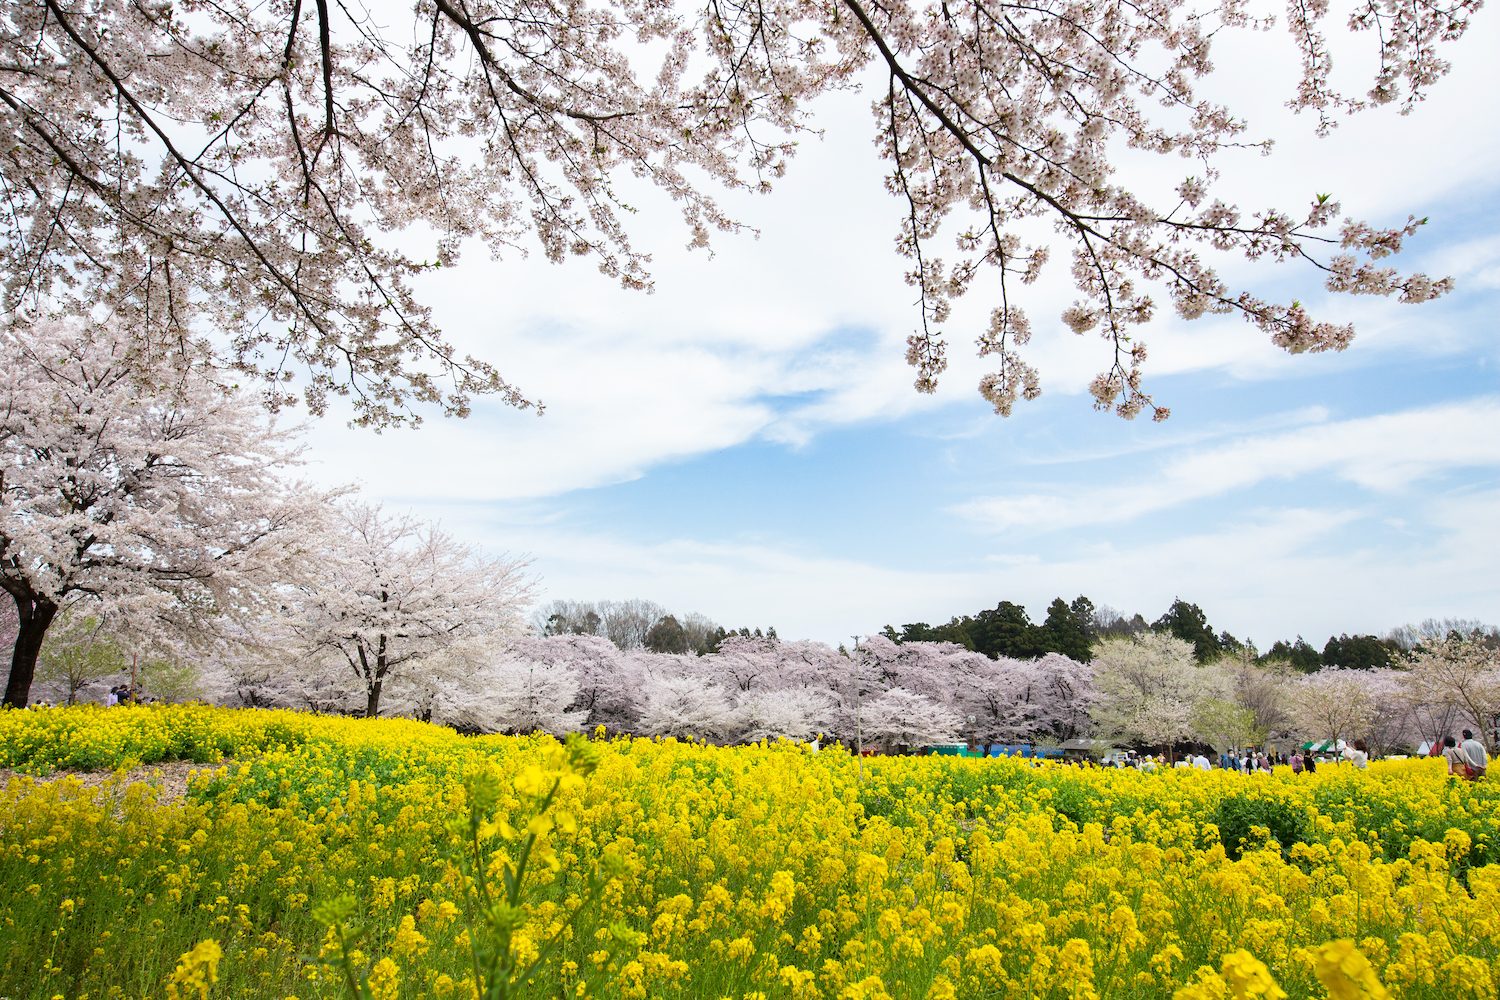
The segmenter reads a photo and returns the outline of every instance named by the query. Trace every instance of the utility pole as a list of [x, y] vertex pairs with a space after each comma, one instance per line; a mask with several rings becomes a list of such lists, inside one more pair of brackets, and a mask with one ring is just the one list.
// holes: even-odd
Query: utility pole
[[862, 720], [861, 716], [862, 702], [862, 679], [860, 673], [860, 653], [859, 646], [860, 636], [856, 635], [851, 637], [853, 641], [854, 687], [856, 706], [856, 746], [858, 783], [862, 785], [863, 775]]

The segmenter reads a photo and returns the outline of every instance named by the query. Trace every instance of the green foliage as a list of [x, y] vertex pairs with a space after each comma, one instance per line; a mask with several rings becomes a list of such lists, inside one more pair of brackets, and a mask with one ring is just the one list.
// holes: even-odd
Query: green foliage
[[96, 617], [68, 614], [61, 617], [50, 630], [38, 659], [37, 680], [64, 689], [68, 705], [74, 704], [78, 694], [89, 683], [118, 675], [127, 669], [125, 657], [116, 644], [101, 632], [101, 623]]
[[1247, 795], [1230, 795], [1221, 800], [1213, 815], [1213, 821], [1217, 827], [1227, 856], [1237, 860], [1245, 849], [1257, 846], [1263, 842], [1262, 830], [1286, 852], [1295, 844], [1307, 842], [1310, 824], [1306, 812], [1284, 801]]
[[1177, 598], [1168, 609], [1152, 626], [1153, 631], [1168, 633], [1193, 645], [1195, 659], [1200, 663], [1208, 662], [1224, 651], [1223, 643], [1207, 621], [1205, 613], [1196, 605]]
[[141, 663], [139, 669], [139, 689], [148, 695], [162, 701], [171, 702], [183, 702], [195, 699], [201, 695], [200, 674], [196, 667], [190, 664], [167, 659], [151, 659]]
[[1279, 662], [1286, 662], [1295, 670], [1301, 673], [1313, 673], [1322, 668], [1322, 655], [1299, 635], [1294, 642], [1288, 643], [1283, 640], [1279, 640], [1271, 646], [1267, 653], [1259, 658], [1262, 663]]
[[1195, 735], [1220, 752], [1236, 747], [1259, 744], [1263, 741], [1265, 733], [1257, 729], [1254, 711], [1229, 700], [1221, 698], [1206, 698], [1199, 701], [1194, 707], [1191, 723]]
[[1034, 658], [1045, 652], [1042, 639], [1023, 606], [1007, 601], [1001, 601], [994, 609], [980, 612], [969, 627], [975, 650], [992, 657]]
[[1321, 657], [1323, 665], [1357, 669], [1382, 669], [1392, 666], [1396, 650], [1393, 644], [1372, 635], [1354, 635], [1342, 634], [1337, 637], [1331, 637], [1326, 644]]
[[1099, 818], [1099, 797], [1092, 788], [1081, 783], [1061, 782], [1055, 786], [1051, 804], [1058, 814], [1070, 821], [1081, 829], [1085, 823], [1092, 822]]
[[905, 624], [899, 634], [888, 625], [884, 634], [895, 642], [945, 642], [954, 643], [971, 650], [975, 648], [966, 624], [968, 619], [953, 618], [945, 625], [931, 626], [924, 622]]
[[665, 654], [686, 654], [689, 650], [689, 640], [686, 632], [676, 617], [671, 615], [666, 615], [659, 619], [648, 631], [644, 640], [644, 645], [650, 652]]
[[1043, 645], [1047, 651], [1060, 653], [1080, 662], [1086, 662], [1091, 658], [1093, 646], [1097, 636], [1093, 622], [1094, 606], [1088, 598], [1080, 595], [1070, 605], [1058, 597], [1049, 605], [1046, 618], [1041, 627]]

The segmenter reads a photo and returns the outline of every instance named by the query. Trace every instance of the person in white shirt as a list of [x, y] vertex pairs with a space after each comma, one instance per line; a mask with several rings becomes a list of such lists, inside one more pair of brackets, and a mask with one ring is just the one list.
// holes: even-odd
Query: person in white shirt
[[1460, 748], [1467, 762], [1469, 770], [1468, 777], [1472, 780], [1484, 777], [1487, 770], [1487, 752], [1482, 743], [1475, 738], [1472, 730], [1466, 729], [1463, 732], [1463, 741]]
[[1193, 758], [1192, 763], [1193, 767], [1202, 770], [1211, 770], [1211, 765], [1207, 757], [1200, 753]]
[[1365, 741], [1360, 738], [1351, 746], [1346, 747], [1343, 752], [1343, 756], [1354, 764], [1357, 769], [1366, 769], [1368, 765], [1368, 747]]

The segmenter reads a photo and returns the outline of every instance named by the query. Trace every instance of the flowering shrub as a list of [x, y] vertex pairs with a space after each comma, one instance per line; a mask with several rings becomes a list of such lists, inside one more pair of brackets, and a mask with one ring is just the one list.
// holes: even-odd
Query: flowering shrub
[[[876, 998], [1053, 997], [1493, 997], [1500, 974], [1500, 867], [1487, 862], [1500, 828], [1493, 784], [1448, 781], [1440, 764], [1423, 760], [1260, 776], [1188, 770], [1090, 771], [1010, 760], [870, 758], [782, 743], [727, 749], [669, 740], [596, 740], [567, 754], [554, 738], [465, 737], [420, 723], [188, 707], [0, 712], [0, 764], [26, 772], [182, 758], [208, 761], [179, 801], [120, 774], [91, 789], [73, 776], [12, 777], [0, 795], [0, 996], [41, 1000], [56, 996], [344, 997], [517, 996]], [[1253, 802], [1231, 858], [1216, 819], [1243, 812]]]

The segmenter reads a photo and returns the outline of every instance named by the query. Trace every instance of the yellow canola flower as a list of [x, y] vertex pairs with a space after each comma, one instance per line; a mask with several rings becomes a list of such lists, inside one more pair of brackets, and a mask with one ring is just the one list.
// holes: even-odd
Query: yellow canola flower
[[1331, 1000], [1388, 1000], [1390, 995], [1380, 981], [1368, 960], [1350, 939], [1339, 939], [1323, 945], [1313, 950], [1314, 972], [1327, 991]]
[[408, 960], [414, 959], [426, 953], [429, 945], [427, 938], [416, 929], [414, 916], [408, 914], [403, 917], [394, 935], [392, 942], [392, 952]]
[[513, 780], [513, 786], [519, 794], [534, 798], [540, 798], [552, 789], [557, 780], [557, 776], [546, 771], [538, 764], [529, 764], [522, 769]]
[[394, 961], [387, 957], [375, 963], [368, 978], [368, 984], [373, 1000], [398, 1000], [400, 973]]
[[1243, 948], [1223, 956], [1221, 972], [1233, 995], [1234, 1000], [1254, 1000], [1259, 997], [1268, 1000], [1285, 1000], [1288, 995], [1277, 983], [1264, 963]]
[[[339, 980], [308, 962], [321, 936], [289, 917], [334, 892], [351, 900], [345, 924], [370, 930], [359, 946], [393, 962], [392, 991], [470, 998], [468, 914], [481, 945], [488, 913], [471, 899], [473, 873], [444, 852], [457, 818], [484, 799], [479, 835], [491, 879], [536, 835], [512, 944], [534, 955], [581, 902], [589, 901], [534, 980], [538, 994], [685, 1000], [722, 996], [1088, 996], [1237, 1000], [1326, 994], [1315, 979], [1319, 957], [1337, 978], [1329, 997], [1397, 995], [1412, 1000], [1494, 999], [1500, 919], [1500, 783], [1450, 783], [1432, 761], [1376, 762], [1366, 771], [1330, 766], [1314, 775], [1101, 771], [1011, 761], [902, 757], [857, 759], [830, 746], [816, 755], [775, 742], [736, 748], [622, 737], [564, 749], [549, 737], [469, 737], [405, 720], [350, 720], [299, 713], [175, 707], [0, 714], [0, 767], [51, 772], [90, 758], [105, 769], [186, 754], [209, 763], [175, 802], [119, 774], [97, 790], [75, 780], [14, 777], [0, 789], [0, 883], [15, 887], [0, 914], [0, 994], [110, 997], [111, 974], [145, 950], [182, 952], [209, 926], [231, 958], [201, 983], [216, 996], [338, 995]], [[1322, 944], [1357, 927], [1358, 960]], [[23, 968], [45, 987], [13, 987], [4, 969]], [[198, 984], [187, 980], [158, 989], [201, 1000]], [[609, 880], [595, 898], [587, 887], [595, 872]]]
[[1229, 986], [1221, 976], [1207, 965], [1199, 968], [1195, 981], [1178, 989], [1172, 994], [1173, 1000], [1225, 1000], [1229, 995]]
[[181, 956], [168, 984], [167, 995], [170, 1000], [188, 1000], [193, 997], [206, 998], [209, 993], [209, 987], [218, 981], [218, 964], [223, 956], [222, 947], [213, 939], [205, 939]]

